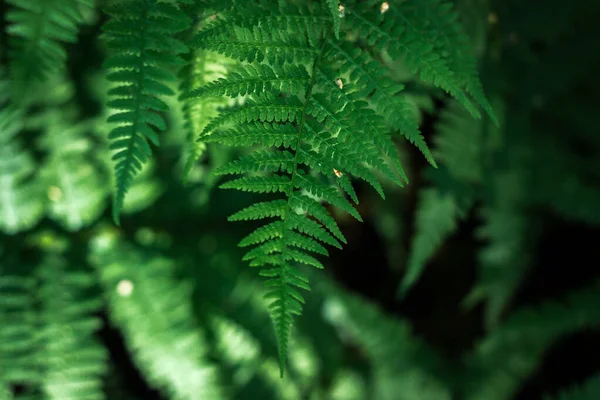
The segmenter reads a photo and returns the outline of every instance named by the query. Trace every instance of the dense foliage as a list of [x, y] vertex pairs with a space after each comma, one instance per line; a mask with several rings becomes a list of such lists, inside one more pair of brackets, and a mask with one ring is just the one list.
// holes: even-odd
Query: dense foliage
[[[600, 278], [571, 266], [584, 262], [571, 254], [563, 274], [576, 282], [523, 302], [528, 275], [544, 267], [547, 236], [565, 221], [577, 227], [580, 237], [594, 237], [600, 228], [600, 127], [594, 113], [600, 91], [600, 46], [593, 34], [600, 7], [587, 1], [400, 0], [396, 1], [354, 0], [8, 0], [1, 5], [0, 76], [0, 399], [258, 399], [507, 400], [519, 395], [551, 349], [565, 337], [600, 329]], [[429, 334], [410, 307], [417, 298], [446, 304], [477, 323], [477, 334], [462, 333], [467, 344], [445, 347], [434, 337], [462, 323], [447, 312]], [[560, 384], [542, 385], [533, 396], [561, 399], [600, 399], [600, 376], [591, 371]], [[439, 267], [462, 272], [427, 289], [426, 283]]]

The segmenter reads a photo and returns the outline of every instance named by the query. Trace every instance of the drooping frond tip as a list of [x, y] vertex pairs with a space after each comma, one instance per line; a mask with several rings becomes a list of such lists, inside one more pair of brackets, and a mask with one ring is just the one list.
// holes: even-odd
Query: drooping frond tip
[[135, 177], [152, 154], [149, 142], [156, 146], [160, 144], [156, 131], [165, 131], [167, 124], [161, 113], [168, 111], [168, 105], [159, 98], [175, 94], [169, 83], [176, 82], [176, 76], [172, 69], [184, 63], [179, 55], [188, 51], [187, 47], [174, 35], [188, 28], [190, 21], [179, 9], [172, 5], [154, 0], [134, 0], [124, 4], [115, 4], [105, 10], [111, 17], [104, 27], [107, 45], [111, 53], [104, 66], [111, 71], [106, 78], [116, 84], [108, 92], [114, 98], [107, 105], [118, 112], [108, 116], [108, 122], [120, 124], [110, 132], [110, 149], [114, 151], [116, 187], [113, 204], [113, 219], [117, 225], [125, 196]]

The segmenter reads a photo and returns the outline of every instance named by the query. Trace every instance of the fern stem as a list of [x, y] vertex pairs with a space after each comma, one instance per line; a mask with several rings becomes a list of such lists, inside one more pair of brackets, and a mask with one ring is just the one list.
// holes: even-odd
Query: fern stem
[[[314, 60], [312, 67], [310, 80], [306, 89], [304, 103], [301, 114], [296, 141], [294, 148], [294, 157], [292, 162], [293, 168], [291, 175], [289, 187], [287, 194], [287, 200], [286, 211], [284, 215], [284, 229], [282, 235], [282, 241], [283, 245], [282, 249], [281, 272], [280, 278], [282, 282], [280, 289], [281, 293], [280, 298], [285, 298], [286, 296], [284, 283], [285, 284], [287, 277], [286, 264], [284, 255], [288, 248], [285, 238], [285, 234], [288, 227], [286, 223], [291, 220], [287, 217], [293, 212], [291, 205], [291, 200], [294, 190], [295, 180], [298, 174], [298, 160], [299, 148], [301, 141], [302, 132], [304, 128], [307, 113], [306, 111], [312, 95], [313, 88], [316, 82], [317, 71], [318, 63], [322, 56], [326, 47], [327, 40], [333, 30], [330, 28], [324, 38], [320, 49]], [[287, 351], [280, 350], [280, 377], [283, 379], [285, 367], [285, 359]], [[285, 308], [285, 301], [283, 301], [281, 315], [287, 315]], [[281, 336], [280, 332], [277, 336]]]

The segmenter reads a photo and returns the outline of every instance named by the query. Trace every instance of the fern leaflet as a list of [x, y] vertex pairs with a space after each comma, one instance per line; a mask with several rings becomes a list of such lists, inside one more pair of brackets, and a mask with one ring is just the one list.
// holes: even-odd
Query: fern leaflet
[[118, 112], [108, 117], [108, 121], [120, 124], [111, 131], [109, 137], [112, 141], [110, 148], [116, 151], [113, 157], [115, 161], [116, 189], [113, 206], [113, 217], [117, 225], [125, 196], [134, 179], [152, 154], [148, 141], [158, 147], [160, 139], [154, 129], [161, 131], [166, 130], [166, 121], [160, 113], [169, 110], [167, 105], [159, 97], [175, 94], [168, 83], [176, 81], [176, 75], [167, 67], [180, 65], [184, 62], [178, 55], [187, 51], [187, 47], [180, 41], [174, 37], [176, 33], [186, 30], [190, 22], [184, 14], [175, 6], [154, 0], [134, 0], [123, 4], [114, 4], [106, 10], [111, 17], [104, 27], [108, 47], [112, 50], [112, 54], [105, 63], [105, 67], [112, 70], [108, 76], [108, 80], [119, 84], [108, 92], [115, 98], [107, 104]]

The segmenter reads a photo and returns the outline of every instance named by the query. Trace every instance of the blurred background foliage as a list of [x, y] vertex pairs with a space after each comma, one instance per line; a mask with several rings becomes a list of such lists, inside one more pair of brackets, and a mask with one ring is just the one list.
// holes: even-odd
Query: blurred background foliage
[[[326, 272], [312, 277], [313, 289], [292, 336], [289, 375], [280, 380], [275, 339], [262, 297], [262, 283], [241, 259], [237, 243], [252, 222], [232, 225], [225, 218], [254, 197], [215, 190], [218, 180], [209, 171], [234, 157], [233, 150], [218, 147], [192, 148], [203, 157], [195, 166], [190, 160], [184, 113], [195, 112], [208, 120], [221, 104], [180, 106], [172, 99], [169, 128], [153, 160], [136, 179], [123, 207], [122, 229], [112, 225], [109, 208], [113, 184], [107, 137], [106, 81], [101, 65], [106, 51], [98, 38], [103, 19], [89, 1], [81, 1], [86, 21], [67, 48], [67, 67], [19, 91], [10, 82], [27, 82], [8, 75], [9, 22], [19, 21], [9, 0], [1, 3], [0, 140], [0, 399], [246, 399], [417, 400], [600, 399], [600, 287], [598, 242], [600, 238], [600, 76], [599, 2], [588, 1], [455, 0], [479, 58], [484, 87], [500, 120], [499, 128], [486, 119], [476, 120], [434, 88], [418, 82], [401, 64], [393, 66], [394, 78], [406, 85], [428, 143], [432, 145], [440, 168], [428, 167], [416, 149], [399, 142], [411, 183], [403, 190], [388, 188], [388, 199], [382, 200], [366, 187], [358, 186], [363, 224], [337, 216], [349, 246], [326, 259]], [[226, 74], [227, 62], [216, 55], [194, 55], [198, 71], [182, 71], [198, 84]], [[26, 94], [26, 111], [5, 106], [14, 93]]]

